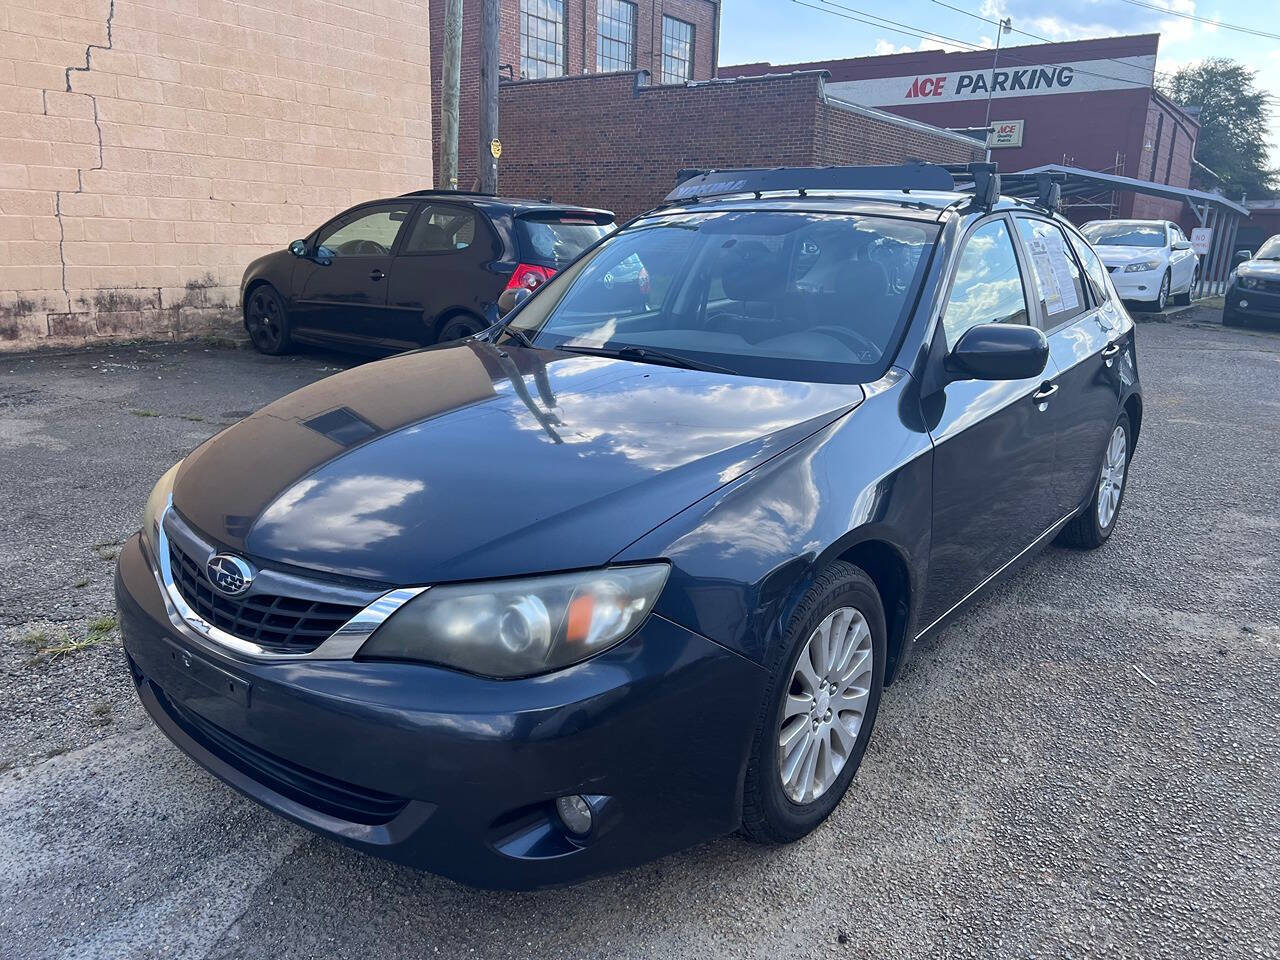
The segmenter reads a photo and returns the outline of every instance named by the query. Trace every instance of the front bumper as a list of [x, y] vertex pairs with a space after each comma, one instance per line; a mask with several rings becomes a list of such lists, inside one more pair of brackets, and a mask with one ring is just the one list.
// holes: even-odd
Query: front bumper
[[1120, 298], [1124, 300], [1147, 302], [1157, 301], [1160, 286], [1164, 273], [1159, 269], [1126, 274], [1121, 266], [1118, 270], [1109, 270], [1111, 279]]
[[1240, 316], [1253, 316], [1269, 319], [1280, 319], [1280, 290], [1262, 289], [1245, 289], [1240, 287], [1238, 283], [1231, 283], [1224, 298], [1224, 308]]
[[[766, 675], [759, 666], [658, 616], [651, 616], [637, 636], [595, 658], [556, 673], [523, 680], [495, 681], [419, 664], [349, 661], [247, 662], [216, 652], [172, 624], [137, 536], [122, 550], [116, 571], [116, 592], [125, 651], [141, 700], [160, 729], [197, 762], [259, 803], [307, 827], [368, 852], [482, 887], [527, 888], [567, 883], [632, 865], [736, 828], [740, 817], [741, 782]], [[591, 796], [595, 825], [585, 840], [573, 839], [554, 814], [554, 799], [567, 793]]]

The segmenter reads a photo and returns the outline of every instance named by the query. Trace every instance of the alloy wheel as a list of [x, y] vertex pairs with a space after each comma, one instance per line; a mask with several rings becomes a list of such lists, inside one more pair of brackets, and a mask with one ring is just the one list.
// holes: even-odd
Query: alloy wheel
[[1163, 311], [1167, 305], [1170, 287], [1170, 279], [1167, 271], [1162, 280], [1159, 290], [1156, 305], [1157, 312]]
[[864, 615], [854, 607], [840, 607], [828, 614], [814, 630], [797, 659], [785, 701], [778, 736], [779, 774], [785, 795], [796, 804], [811, 803], [833, 786], [852, 754], [866, 714], [873, 677], [874, 654], [871, 632]]
[[260, 290], [250, 299], [248, 322], [250, 336], [256, 346], [265, 352], [269, 352], [279, 348], [284, 333], [283, 318], [278, 299]]
[[1105, 532], [1114, 520], [1123, 489], [1127, 464], [1127, 438], [1123, 425], [1117, 425], [1113, 431], [1104, 458], [1099, 480], [1097, 496], [1097, 517], [1099, 525]]

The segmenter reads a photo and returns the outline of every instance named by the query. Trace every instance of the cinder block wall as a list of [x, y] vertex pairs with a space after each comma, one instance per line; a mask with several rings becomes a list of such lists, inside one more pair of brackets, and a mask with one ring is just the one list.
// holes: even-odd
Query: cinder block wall
[[179, 336], [238, 329], [238, 279], [249, 260], [301, 236], [344, 207], [362, 199], [431, 185], [432, 171], [428, 2], [424, 0], [1, 0], [0, 5], [0, 350], [114, 337]]

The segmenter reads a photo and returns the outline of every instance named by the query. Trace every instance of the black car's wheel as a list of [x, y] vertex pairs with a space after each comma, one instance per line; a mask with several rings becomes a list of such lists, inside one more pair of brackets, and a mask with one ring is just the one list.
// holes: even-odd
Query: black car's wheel
[[773, 677], [757, 726], [744, 787], [743, 830], [751, 839], [768, 843], [787, 843], [801, 838], [817, 827], [840, 802], [855, 774], [869, 742], [881, 694], [886, 656], [886, 630], [882, 603], [873, 582], [860, 568], [836, 561], [818, 577], [794, 613], [782, 649], [772, 665]]
[[437, 342], [442, 343], [450, 342], [472, 336], [489, 326], [482, 319], [469, 314], [457, 314], [446, 320], [441, 327]]
[[1224, 307], [1222, 317], [1222, 325], [1229, 327], [1243, 327], [1246, 323], [1245, 317], [1230, 307]]
[[289, 352], [292, 347], [288, 318], [281, 297], [269, 284], [261, 284], [252, 289], [246, 297], [244, 312], [246, 328], [254, 347], [266, 355], [279, 355]]
[[1066, 525], [1058, 539], [1065, 545], [1088, 549], [1100, 547], [1109, 537], [1114, 529], [1127, 485], [1128, 471], [1132, 448], [1130, 422], [1127, 414], [1122, 413], [1111, 433], [1104, 451], [1093, 498], [1087, 508]]

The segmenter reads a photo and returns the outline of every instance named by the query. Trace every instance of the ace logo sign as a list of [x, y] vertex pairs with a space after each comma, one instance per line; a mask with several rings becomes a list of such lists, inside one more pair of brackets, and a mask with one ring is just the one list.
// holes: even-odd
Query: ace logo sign
[[920, 97], [941, 97], [945, 91], [947, 76], [938, 76], [936, 77], [919, 77], [915, 78], [905, 94], [906, 99], [912, 99]]
[[989, 137], [989, 147], [994, 148], [1001, 148], [1020, 147], [1023, 143], [1024, 120], [1005, 120], [992, 123], [992, 130]]

